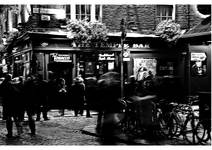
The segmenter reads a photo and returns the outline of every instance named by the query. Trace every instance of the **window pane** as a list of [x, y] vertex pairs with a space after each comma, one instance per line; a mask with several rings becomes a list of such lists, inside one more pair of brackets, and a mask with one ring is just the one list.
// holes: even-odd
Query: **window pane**
[[76, 14], [80, 14], [80, 5], [76, 5]]
[[76, 15], [76, 19], [79, 20], [80, 20], [80, 15]]
[[86, 5], [86, 14], [90, 14], [91, 12], [90, 7], [91, 9], [90, 5]]
[[166, 16], [166, 9], [162, 9], [162, 16]]
[[66, 16], [69, 20], [71, 17], [70, 18], [71, 14], [71, 10], [70, 5], [66, 5], [65, 9], [66, 7]]
[[85, 15], [81, 15], [81, 20], [84, 20], [85, 19]]
[[100, 19], [100, 5], [95, 5], [95, 19], [98, 20]]
[[81, 14], [85, 14], [85, 5], [81, 5]]
[[168, 15], [171, 16], [172, 16], [172, 11], [173, 9], [171, 5], [168, 9]]
[[91, 19], [91, 15], [87, 15], [86, 17], [87, 21], [90, 21]]

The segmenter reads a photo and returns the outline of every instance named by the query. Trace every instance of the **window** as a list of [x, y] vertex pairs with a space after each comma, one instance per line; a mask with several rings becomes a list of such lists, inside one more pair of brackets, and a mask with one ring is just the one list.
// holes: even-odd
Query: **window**
[[173, 19], [172, 16], [173, 9], [173, 5], [157, 5], [156, 11], [157, 15], [156, 13], [157, 19], [157, 21], [158, 23], [162, 21], [163, 20]]
[[71, 18], [71, 9], [70, 5], [66, 5], [65, 7], [66, 11], [66, 18], [69, 19]]
[[95, 5], [95, 19], [99, 21], [101, 20], [101, 15], [100, 12], [101, 14], [101, 9], [100, 5]]
[[76, 19], [81, 20], [87, 19], [87, 21], [90, 21], [91, 19], [91, 5], [76, 5]]

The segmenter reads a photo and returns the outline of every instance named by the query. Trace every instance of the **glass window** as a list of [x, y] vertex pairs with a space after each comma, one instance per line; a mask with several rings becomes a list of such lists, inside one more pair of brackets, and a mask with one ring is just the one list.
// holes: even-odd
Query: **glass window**
[[71, 9], [70, 5], [66, 5], [65, 9], [66, 7], [66, 18], [70, 19], [71, 17]]
[[157, 12], [156, 16], [157, 14], [157, 19], [158, 23], [163, 20], [165, 20], [172, 19], [172, 15], [173, 7], [172, 5], [157, 5], [156, 12]]
[[100, 15], [100, 5], [95, 5], [95, 19], [100, 21], [101, 20]]
[[91, 5], [76, 5], [76, 19], [80, 20], [87, 19], [87, 21], [90, 21], [91, 19]]

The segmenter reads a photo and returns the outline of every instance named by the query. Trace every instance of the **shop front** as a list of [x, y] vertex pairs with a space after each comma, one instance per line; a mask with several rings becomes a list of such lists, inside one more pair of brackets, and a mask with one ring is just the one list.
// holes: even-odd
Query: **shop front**
[[189, 95], [195, 95], [199, 96], [200, 118], [206, 120], [210, 128], [211, 126], [211, 16], [209, 16], [206, 18], [181, 37], [180, 42], [185, 44], [183, 45], [185, 45], [184, 49], [187, 53], [186, 73], [187, 85], [187, 91]]

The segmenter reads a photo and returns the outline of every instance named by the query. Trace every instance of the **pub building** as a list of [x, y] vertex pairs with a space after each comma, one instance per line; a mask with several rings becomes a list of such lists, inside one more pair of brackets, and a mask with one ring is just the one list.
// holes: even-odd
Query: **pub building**
[[[52, 75], [65, 78], [67, 85], [71, 85], [76, 76], [80, 75], [84, 78], [92, 76], [98, 77], [104, 73], [111, 71], [115, 71], [120, 73], [121, 67], [121, 58], [120, 56], [122, 48], [121, 43], [121, 32], [107, 33], [108, 38], [107, 42], [100, 45], [90, 46], [85, 44], [81, 45], [76, 45], [76, 43], [67, 37], [67, 32], [62, 27], [63, 22], [56, 20], [52, 14], [48, 14], [49, 11], [53, 12], [54, 9], [48, 9], [36, 6], [36, 7], [32, 9], [32, 14], [25, 26], [24, 32], [4, 49], [8, 53], [2, 58], [4, 72], [12, 73], [13, 77], [22, 76], [26, 77], [29, 74], [35, 74], [36, 73], [42, 75], [43, 79], [48, 80], [50, 79]], [[162, 78], [173, 79], [177, 79], [185, 90], [182, 91], [187, 91], [188, 82], [194, 82], [189, 79], [187, 71], [189, 57], [188, 59], [187, 49], [178, 45], [170, 47], [156, 35], [152, 34], [144, 34], [128, 31], [124, 43], [124, 77], [126, 81], [132, 74], [138, 79], [142, 78], [142, 74], [140, 75], [139, 71], [142, 66], [145, 71], [151, 71], [153, 75]], [[195, 54], [191, 56], [197, 57], [197, 55]], [[207, 62], [209, 56], [207, 53]]]
[[[107, 44], [94, 47], [86, 47], [86, 45], [76, 46], [73, 41], [67, 38], [67, 32], [44, 31], [40, 32], [38, 28], [38, 30], [29, 31], [25, 34], [13, 42], [8, 48], [11, 52], [11, 55], [6, 60], [9, 64], [8, 68], [15, 78], [17, 76], [22, 76], [26, 77], [29, 73], [37, 73], [42, 75], [43, 79], [48, 80], [52, 73], [56, 76], [65, 78], [69, 85], [73, 82], [73, 78], [80, 74], [84, 78], [92, 76], [98, 77], [103, 74], [109, 71], [113, 71], [120, 72], [120, 66], [121, 42], [120, 33], [109, 33]], [[182, 52], [175, 47], [171, 48], [167, 47], [159, 37], [154, 35], [149, 35], [134, 33], [127, 33], [127, 35], [124, 44], [124, 77], [126, 81], [132, 75], [136, 76], [138, 72], [138, 68], [142, 66], [151, 71], [155, 75], [161, 77], [172, 77], [181, 76], [180, 71], [184, 65], [182, 59]], [[183, 79], [183, 76], [179, 77]]]
[[199, 95], [200, 117], [204, 119], [205, 117], [209, 122], [211, 127], [211, 16], [212, 15], [208, 16], [204, 19], [198, 24], [191, 29], [180, 38], [179, 43], [181, 46], [181, 50], [182, 48], [187, 61], [185, 64], [185, 75], [186, 87], [187, 95]]

